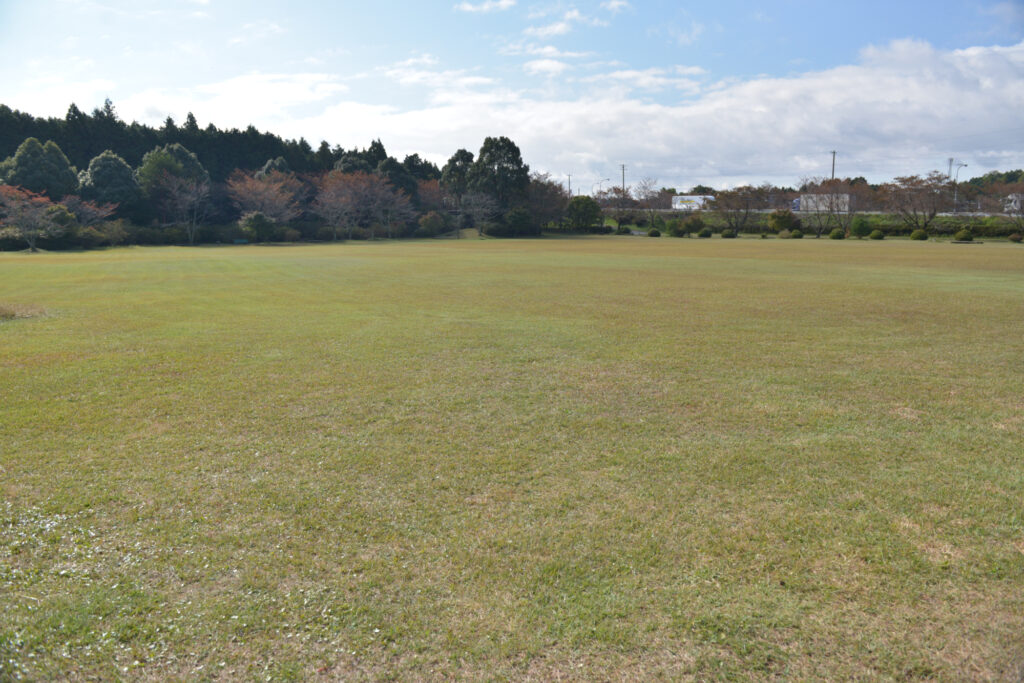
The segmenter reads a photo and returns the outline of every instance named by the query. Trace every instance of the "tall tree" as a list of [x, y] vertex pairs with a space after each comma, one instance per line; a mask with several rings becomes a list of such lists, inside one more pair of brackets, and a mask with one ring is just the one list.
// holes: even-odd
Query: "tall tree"
[[468, 173], [468, 186], [471, 191], [488, 195], [495, 199], [501, 208], [505, 209], [519, 202], [524, 198], [529, 182], [529, 167], [523, 163], [521, 153], [517, 145], [506, 136], [486, 138], [477, 157]]
[[389, 157], [377, 164], [376, 173], [383, 178], [395, 189], [405, 194], [414, 204], [418, 203], [417, 190], [417, 181], [402, 164], [392, 157]]
[[92, 159], [87, 169], [79, 174], [80, 193], [83, 199], [104, 203], [112, 203], [123, 207], [133, 205], [140, 199], [141, 191], [132, 169], [122, 158], [109, 149]]
[[209, 208], [210, 182], [209, 175], [193, 153], [179, 143], [172, 143], [152, 150], [146, 154], [137, 172], [138, 181], [145, 194], [158, 208], [164, 223], [182, 225], [185, 229], [190, 244], [194, 244], [200, 224]]
[[37, 138], [30, 137], [20, 145], [14, 155], [0, 164], [0, 180], [8, 185], [19, 186], [36, 193], [44, 193], [52, 199], [58, 199], [77, 190], [78, 184], [77, 173], [57, 144], [50, 140], [41, 145]]
[[402, 163], [407, 172], [417, 180], [439, 180], [441, 176], [441, 172], [436, 165], [428, 161], [421, 159], [418, 154], [412, 154], [406, 156]]
[[461, 210], [463, 197], [469, 191], [469, 174], [475, 158], [472, 153], [464, 149], [459, 149], [450, 158], [443, 168], [440, 180], [440, 184], [443, 191], [454, 199], [455, 207]]

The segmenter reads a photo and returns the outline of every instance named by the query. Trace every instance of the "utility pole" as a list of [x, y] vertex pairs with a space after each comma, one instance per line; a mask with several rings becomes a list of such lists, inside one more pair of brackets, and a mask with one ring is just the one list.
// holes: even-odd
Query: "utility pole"
[[572, 195], [571, 178], [571, 174], [567, 174], [568, 178], [568, 193], [571, 198]]
[[625, 177], [626, 165], [624, 164], [620, 164], [622, 177], [621, 184], [620, 209], [624, 208], [622, 205], [625, 200], [626, 193], [625, 186]]
[[831, 151], [832, 157], [832, 169], [831, 178], [834, 182], [835, 178], [835, 165], [836, 155], [837, 153], [835, 150]]

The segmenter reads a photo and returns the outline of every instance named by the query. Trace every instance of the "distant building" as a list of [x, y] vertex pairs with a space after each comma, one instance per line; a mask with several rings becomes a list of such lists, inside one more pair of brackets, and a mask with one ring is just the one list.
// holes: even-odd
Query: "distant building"
[[714, 196], [704, 195], [677, 195], [672, 198], [672, 209], [678, 211], [694, 211], [704, 209], [708, 203], [714, 200]]
[[850, 211], [850, 194], [803, 194], [793, 202], [793, 209], [797, 211], [821, 213], [846, 213]]

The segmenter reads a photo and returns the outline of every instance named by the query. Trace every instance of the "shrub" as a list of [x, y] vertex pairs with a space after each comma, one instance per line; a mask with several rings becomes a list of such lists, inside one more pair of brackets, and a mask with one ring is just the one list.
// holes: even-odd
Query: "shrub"
[[784, 229], [778, 232], [777, 238], [782, 239], [787, 239], [791, 238], [791, 233], [789, 229]]
[[683, 229], [685, 234], [696, 233], [700, 233], [706, 226], [700, 215], [695, 213], [691, 215], [684, 220]]
[[869, 239], [874, 240], [883, 240], [885, 236], [881, 230], [875, 229], [869, 235]]
[[1013, 233], [1007, 238], [1012, 242], [1016, 243], [1020, 243], [1024, 241], [1024, 237], [1019, 233]]
[[973, 241], [973, 235], [970, 230], [965, 228], [957, 232], [954, 236], [954, 240], [960, 242], [969, 242]]
[[298, 242], [301, 238], [301, 232], [293, 228], [290, 227], [282, 229], [280, 233], [281, 241], [288, 242]]
[[833, 240], [841, 240], [845, 239], [845, 231], [841, 228], [835, 228], [829, 233], [829, 238]]
[[432, 237], [443, 231], [446, 227], [446, 223], [444, 217], [436, 211], [430, 211], [419, 218], [418, 222], [418, 226], [414, 233], [415, 237]]
[[[863, 216], [856, 216], [852, 222], [850, 228], [851, 235], [861, 239], [866, 236], [871, 236], [873, 232], [867, 219]], [[873, 239], [880, 239], [878, 238], [870, 237]]]
[[769, 229], [776, 233], [788, 232], [787, 234], [801, 226], [801, 221], [791, 210], [785, 209], [778, 209], [769, 216], [767, 222]]
[[800, 229], [794, 229], [790, 234], [790, 239], [802, 239], [804, 235]]
[[733, 239], [737, 237], [736, 231], [730, 228], [727, 228], [722, 231], [721, 236], [724, 239]]
[[710, 238], [712, 235], [712, 231], [710, 227], [704, 227], [697, 233], [699, 238]]
[[631, 235], [632, 233], [631, 229], [628, 226], [620, 224], [615, 231], [615, 235]]
[[667, 221], [667, 227], [669, 235], [673, 237], [684, 237], [686, 234], [686, 230], [684, 226], [684, 222], [680, 219], [674, 218]]
[[924, 241], [928, 239], [928, 235], [926, 231], [920, 228], [915, 230], [911, 233], [910, 238], [911, 240], [920, 241]]
[[252, 241], [263, 242], [269, 241], [273, 237], [275, 230], [275, 223], [264, 214], [257, 211], [245, 213], [239, 220], [239, 225]]
[[648, 231], [647, 235], [650, 237], [659, 237], [661, 236], [661, 232], [656, 228], [652, 228]]

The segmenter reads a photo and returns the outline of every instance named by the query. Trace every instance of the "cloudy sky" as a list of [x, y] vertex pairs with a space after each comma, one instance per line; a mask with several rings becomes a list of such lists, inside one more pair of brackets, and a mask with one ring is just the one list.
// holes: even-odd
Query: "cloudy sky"
[[528, 164], [587, 192], [599, 183], [620, 182], [623, 163], [628, 185], [645, 176], [682, 189], [700, 183], [724, 187], [746, 182], [798, 183], [801, 178], [830, 174], [834, 149], [837, 175], [881, 179], [947, 168], [949, 156], [968, 164], [960, 178], [1024, 166], [1024, 0], [900, 0], [848, 2], [726, 0], [699, 3], [628, 0], [481, 0], [353, 2], [186, 0], [0, 0], [0, 103], [37, 115], [63, 116], [71, 102], [89, 111], [110, 97], [122, 118], [158, 125], [169, 115], [180, 123], [191, 110], [202, 126], [243, 127], [249, 124], [284, 136], [352, 148], [378, 138], [399, 159], [413, 151], [441, 165], [459, 147], [476, 152], [486, 135], [507, 135], [518, 143]]

